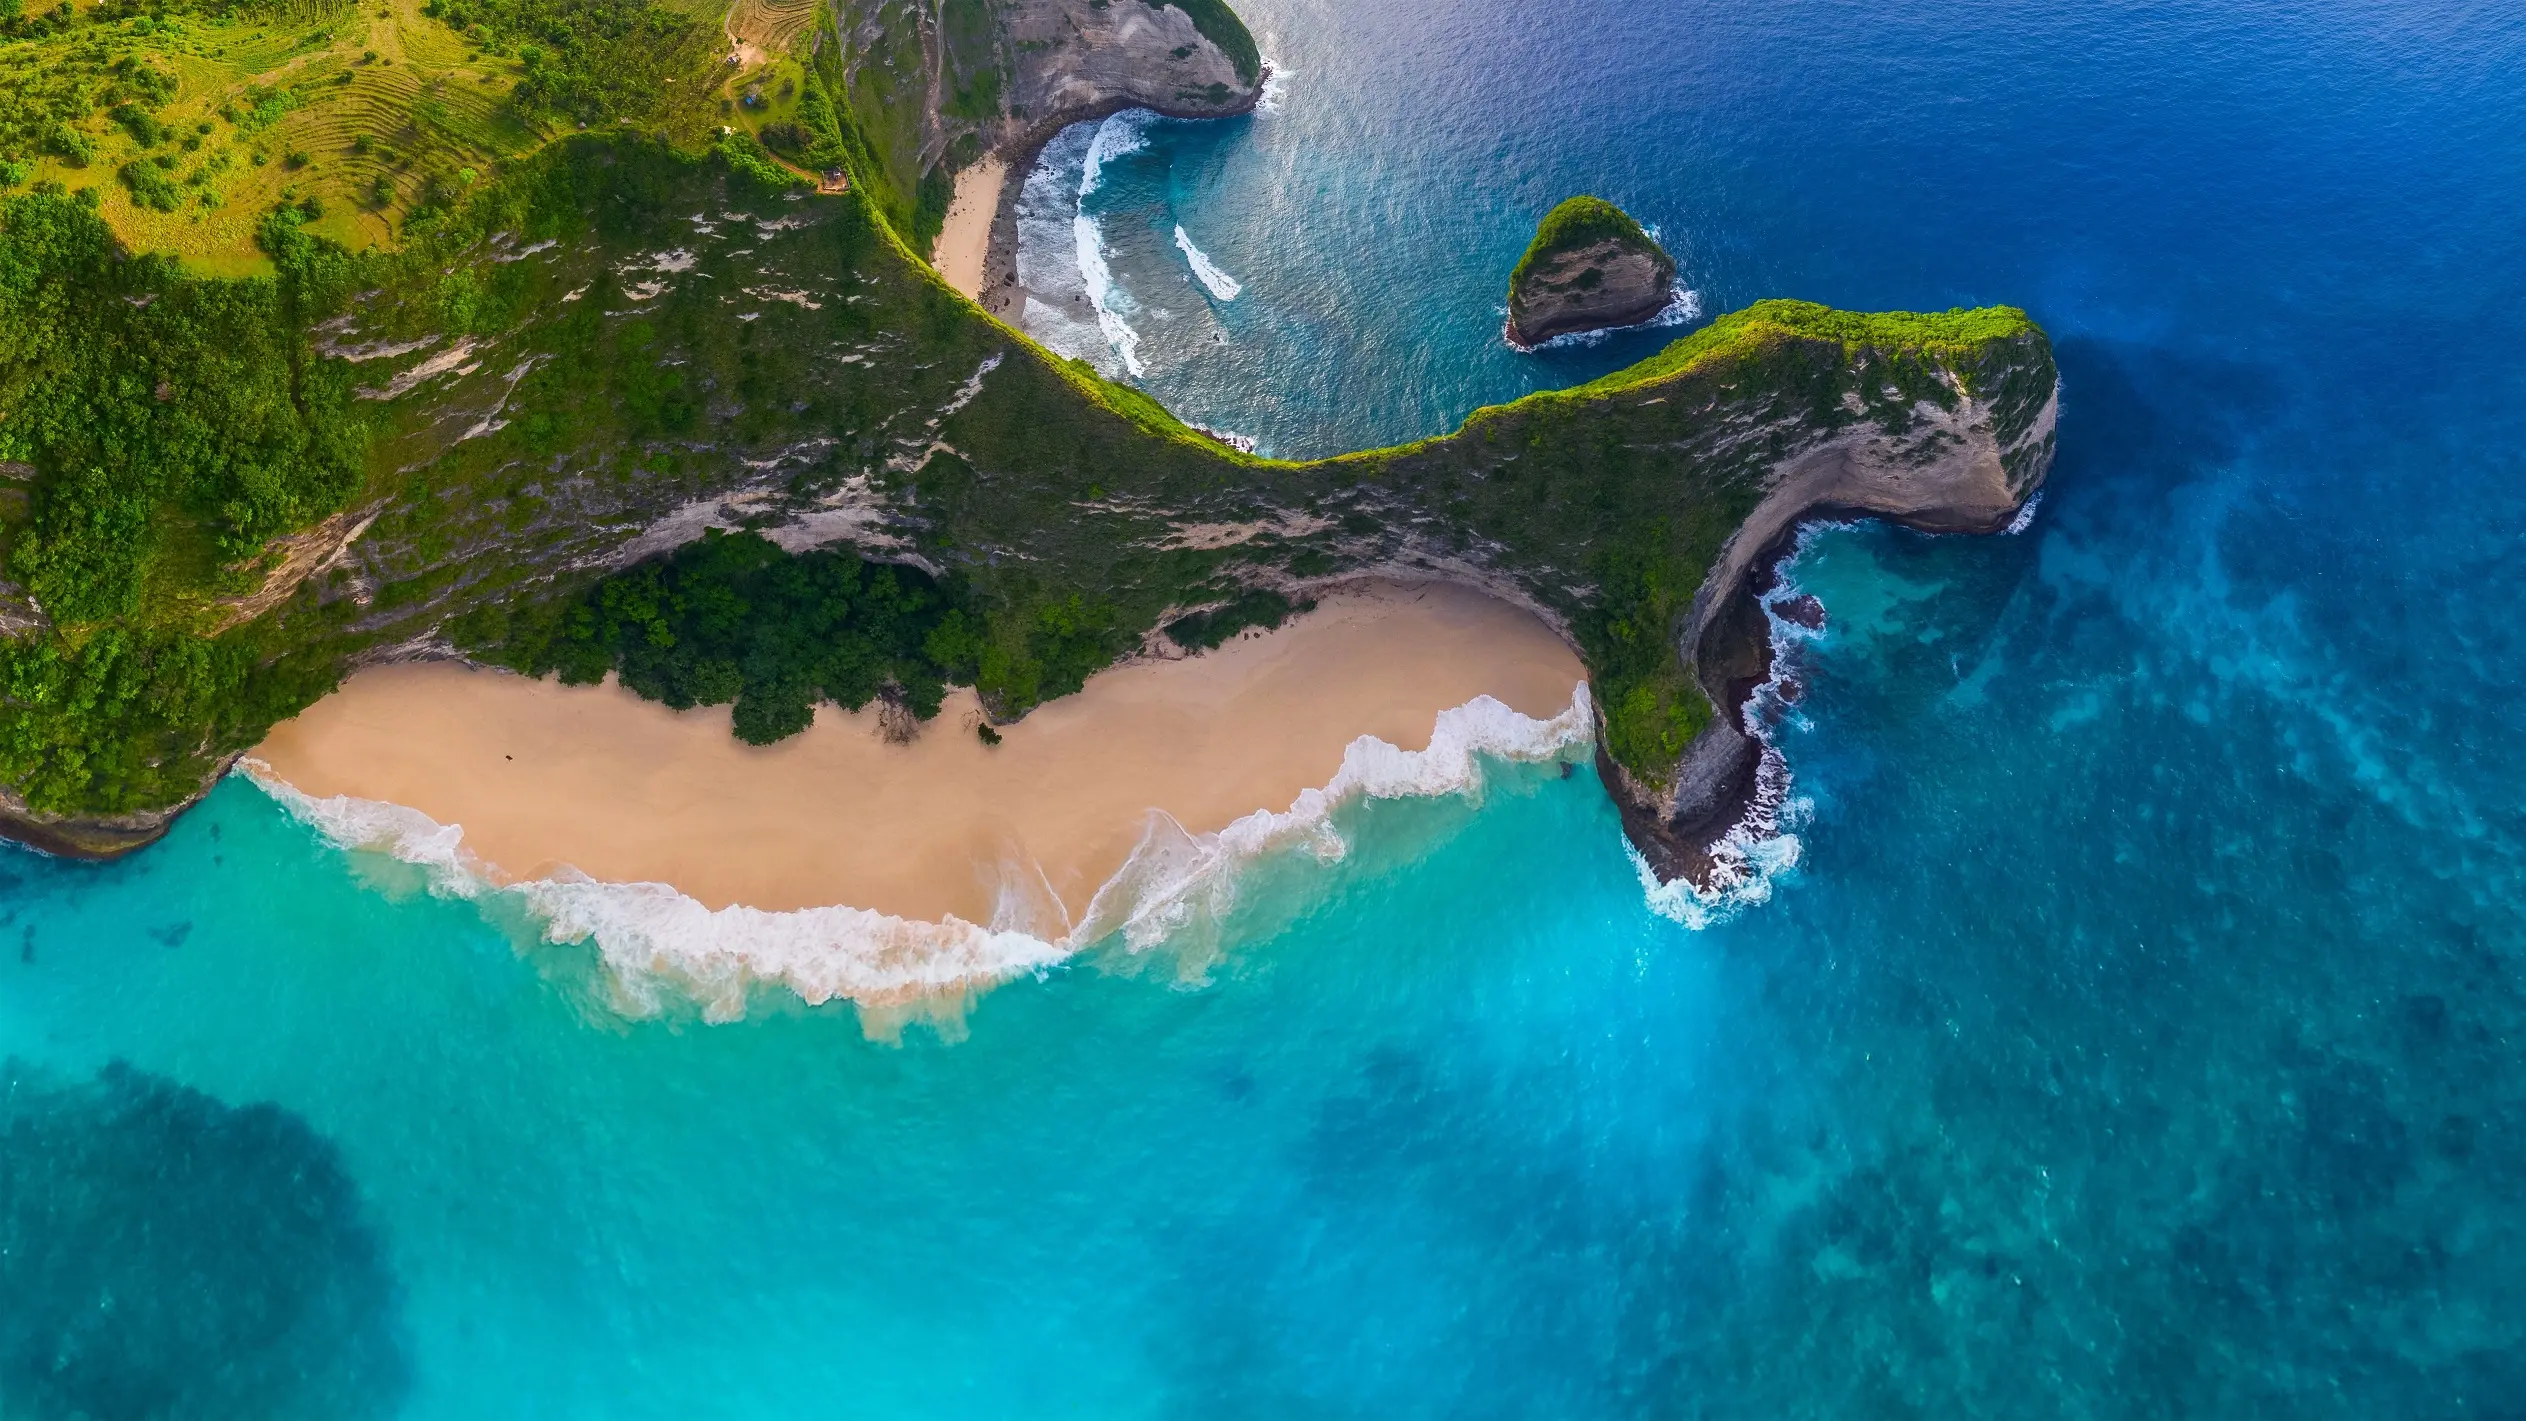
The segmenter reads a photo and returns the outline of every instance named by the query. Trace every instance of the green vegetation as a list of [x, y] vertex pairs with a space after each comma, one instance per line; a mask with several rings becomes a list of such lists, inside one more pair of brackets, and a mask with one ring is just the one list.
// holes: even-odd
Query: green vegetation
[[1609, 239], [1651, 248], [1656, 245], [1637, 221], [1614, 204], [1592, 196], [1573, 196], [1554, 207], [1539, 224], [1535, 236], [1511, 274], [1512, 289], [1522, 283], [1537, 264], [1553, 256]]
[[950, 90], [940, 108], [947, 116], [985, 123], [1001, 116], [1003, 80], [995, 22], [988, 0], [945, 0], [941, 7], [941, 40], [945, 50]]
[[346, 365], [301, 362], [303, 310], [344, 297], [342, 253], [304, 237], [291, 214], [267, 219], [265, 243], [279, 274], [241, 281], [191, 277], [165, 256], [126, 257], [88, 202], [52, 192], [8, 199], [0, 237], [0, 383], [9, 417], [0, 426], [0, 458], [49, 472], [34, 489], [29, 518], [10, 538], [6, 570], [62, 621], [172, 620], [175, 605], [235, 590], [238, 580], [206, 569], [254, 558], [268, 540], [334, 512], [360, 484], [367, 427], [354, 408]]
[[916, 569], [871, 564], [843, 552], [818, 551], [792, 556], [759, 535], [712, 532], [671, 555], [605, 578], [579, 594], [513, 619], [493, 658], [537, 676], [558, 672], [564, 684], [593, 684], [615, 670], [625, 688], [678, 709], [734, 702], [734, 733], [750, 744], [769, 744], [808, 727], [816, 704], [828, 702], [856, 711], [884, 694], [925, 720], [937, 715], [946, 684], [974, 681], [984, 646], [962, 585], [954, 580], [943, 586]]
[[[1653, 784], [1710, 712], [1675, 643], [1691, 597], [1782, 453], [1848, 425], [1909, 429], [1919, 401], [1991, 400], [2007, 441], [2030, 426], [2053, 381], [2044, 337], [2014, 310], [1868, 318], [1776, 301], [1722, 319], [1615, 377], [1477, 412], [1457, 435], [1303, 465], [1243, 456], [1183, 425], [1147, 395], [1042, 352], [949, 291], [906, 250], [951, 162], [901, 180], [909, 110], [847, 87], [834, 46], [806, 42], [738, 75], [679, 13], [625, 0], [398, 0], [391, 13], [313, 6], [52, 14], [11, 28], [0, 77], [57, 69], [0, 128], [27, 188], [0, 196], [0, 611], [35, 628], [0, 636], [0, 783], [44, 815], [118, 814], [181, 802], [224, 760], [332, 686], [357, 656], [429, 641], [580, 680], [606, 672], [675, 705], [734, 701], [740, 734], [770, 740], [806, 724], [816, 704], [884, 697], [926, 714], [947, 684], [973, 684], [1001, 718], [1067, 693], [1159, 629], [1191, 648], [1285, 618], [1302, 583], [1372, 567], [1472, 561], [1515, 581], [1575, 632], [1596, 678], [1611, 754]], [[752, 533], [723, 534], [621, 569], [628, 541], [669, 521], [769, 524], [839, 516], [859, 551], [788, 555]], [[847, 166], [852, 190], [820, 196], [799, 169]]]
[[96, 192], [104, 219], [133, 250], [175, 255], [199, 271], [238, 274], [269, 270], [258, 236], [262, 218], [277, 207], [297, 207], [317, 234], [355, 249], [405, 240], [407, 227], [444, 217], [468, 172], [492, 172], [585, 125], [631, 125], [698, 147], [711, 129], [725, 46], [715, 19], [652, 0], [390, 0], [383, 8], [326, 0], [109, 0], [19, 12], [0, 31], [0, 175]]
[[699, 76], [708, 74], [724, 45], [716, 24], [645, 0], [427, 0], [421, 11], [493, 53], [514, 52], [522, 74], [511, 92], [515, 104], [530, 115], [594, 125], [623, 120], [642, 125], [697, 126], [696, 107], [706, 96]]
[[1171, 640], [1188, 651], [1212, 650], [1250, 628], [1275, 629], [1293, 613], [1312, 609], [1312, 600], [1293, 604], [1287, 596], [1269, 588], [1248, 590], [1219, 608], [1182, 617], [1168, 623], [1164, 629]]
[[1219, 48], [1231, 61], [1240, 79], [1249, 86], [1259, 81], [1261, 70], [1261, 56], [1256, 42], [1242, 20], [1224, 0], [1143, 0], [1153, 8], [1172, 7], [1183, 11], [1192, 19], [1198, 32]]

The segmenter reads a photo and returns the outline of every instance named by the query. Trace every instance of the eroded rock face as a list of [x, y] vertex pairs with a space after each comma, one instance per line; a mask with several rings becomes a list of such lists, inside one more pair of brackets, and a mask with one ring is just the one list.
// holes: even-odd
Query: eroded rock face
[[[1745, 732], [1745, 707], [1757, 684], [1773, 672], [1768, 620], [1757, 599], [1805, 521], [1816, 518], [1875, 517], [1923, 532], [1989, 534], [2007, 527], [2048, 475], [2056, 445], [2057, 385], [2021, 428], [1988, 400], [1966, 396], [1948, 410], [1923, 403], [1900, 432], [1873, 425], [1854, 428], [1779, 462], [1764, 476], [1765, 497], [1737, 529], [1696, 595], [1683, 639], [1694, 673], [1719, 714], [1685, 751], [1663, 788], [1644, 785], [1606, 758], [1599, 763], [1630, 838], [1660, 879], [1712, 884], [1713, 851], [1747, 815], [1754, 802], [1767, 745]], [[1826, 610], [1810, 596], [1779, 609], [1790, 620], [1821, 627]]]
[[0, 839], [21, 844], [59, 857], [98, 860], [115, 858], [157, 840], [190, 803], [123, 814], [58, 815], [35, 811], [11, 788], [0, 784]]
[[1530, 347], [1566, 334], [1639, 324], [1657, 315], [1671, 301], [1676, 263], [1653, 240], [1607, 237], [1539, 257], [1512, 286], [1507, 335], [1514, 344]]
[[1002, 146], [1020, 147], [1026, 132], [1069, 122], [1069, 117], [1117, 106], [1139, 106], [1188, 117], [1233, 114], [1249, 108], [1259, 94], [1259, 79], [1240, 75], [1234, 60], [1201, 33], [1185, 10], [1133, 0], [1110, 0], [1101, 7], [1084, 0], [1017, 0], [998, 11], [1013, 61], [1006, 132], [994, 136]]

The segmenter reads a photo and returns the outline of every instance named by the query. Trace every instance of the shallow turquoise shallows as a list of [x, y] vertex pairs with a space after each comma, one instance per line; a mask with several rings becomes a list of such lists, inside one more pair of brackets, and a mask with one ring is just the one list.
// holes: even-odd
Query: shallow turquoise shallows
[[1475, 406], [1635, 360], [1674, 330], [1520, 356], [1498, 340], [1504, 277], [1540, 214], [1571, 191], [1598, 191], [1660, 229], [1705, 314], [1777, 294], [1874, 309], [2013, 301], [2055, 334], [2065, 383], [2060, 459], [2036, 517], [2017, 536], [1943, 541], [1864, 526], [1818, 533], [1790, 572], [1830, 610], [1780, 725], [1798, 854], [1761, 900], [1697, 931], [1654, 912], [1588, 769], [1493, 765], [1478, 796], [1349, 805], [1338, 863], [1301, 853], [1252, 870], [1222, 947], [1109, 948], [909, 1023], [761, 991], [732, 1024], [685, 1003], [623, 1017], [593, 947], [547, 945], [512, 906], [433, 897], [417, 869], [339, 852], [241, 780], [126, 863], [76, 866], [0, 849], [0, 1411], [348, 1415], [1545, 1416], [2509, 1415], [2526, 1409], [2526, 930], [2526, 633], [2526, 369], [2511, 333], [2526, 302], [2526, 14], [2496, 5], [1703, 0], [1667, 5], [1248, 1], [1281, 78], [1267, 113], [1117, 136], [1081, 205], [1145, 385], [1191, 417], [1295, 455], [1442, 430]]

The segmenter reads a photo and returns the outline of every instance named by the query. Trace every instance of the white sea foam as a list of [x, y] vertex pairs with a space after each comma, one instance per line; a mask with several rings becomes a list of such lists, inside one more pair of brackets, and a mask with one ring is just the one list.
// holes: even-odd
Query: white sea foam
[[1191, 427], [1232, 448], [1247, 454], [1256, 454], [1259, 449], [1259, 442], [1256, 437], [1197, 422], [1191, 422]]
[[2004, 536], [2020, 535], [2031, 529], [2044, 496], [2039, 492], [2025, 502], [2004, 531]]
[[[1522, 346], [1506, 337], [1503, 324], [1503, 342], [1524, 353], [1593, 347], [1622, 332], [1681, 326], [1700, 319], [1703, 313], [1701, 297], [1679, 277], [1671, 288], [1669, 303], [1648, 320], [1627, 326], [1569, 333], [1531, 346]], [[1505, 318], [1507, 308], [1501, 307], [1500, 314]]]
[[1142, 338], [1130, 321], [1139, 305], [1114, 277], [1101, 225], [1085, 208], [1086, 200], [1104, 184], [1109, 162], [1148, 147], [1150, 128], [1158, 116], [1148, 110], [1125, 110], [1092, 124], [1072, 125], [1048, 143], [1021, 184], [1017, 206], [1017, 277], [1025, 293], [1019, 320], [1028, 333], [1059, 354], [1089, 361], [1109, 375], [1143, 376], [1147, 372], [1139, 353]]
[[1117, 287], [1106, 259], [1101, 229], [1095, 219], [1082, 212], [1073, 219], [1074, 242], [1082, 283], [1106, 343], [1130, 376], [1139, 377], [1147, 373], [1137, 354], [1140, 338], [1126, 318], [1125, 311], [1132, 303], [1128, 294]]
[[1104, 181], [1104, 167], [1110, 161], [1145, 149], [1149, 145], [1149, 128], [1158, 115], [1143, 109], [1127, 109], [1105, 118], [1095, 132], [1085, 154], [1077, 195], [1083, 200], [1099, 189]]
[[1257, 811], [1212, 834], [1191, 833], [1163, 813], [1151, 813], [1138, 847], [1073, 925], [1034, 865], [1004, 865], [992, 924], [915, 921], [844, 905], [774, 913], [740, 906], [713, 910], [663, 883], [605, 883], [567, 869], [556, 876], [504, 884], [464, 847], [463, 830], [405, 807], [341, 796], [321, 800], [300, 793], [253, 759], [241, 762], [241, 772], [339, 849], [380, 854], [421, 868], [433, 893], [489, 904], [523, 906], [549, 943], [595, 943], [619, 1009], [627, 1015], [654, 1015], [672, 992], [701, 1004], [709, 1021], [735, 1020], [757, 987], [783, 987], [811, 1004], [843, 998], [878, 1013], [963, 997], [1020, 976], [1039, 973], [1109, 941], [1128, 953], [1213, 942], [1236, 900], [1242, 870], [1266, 854], [1299, 847], [1330, 863], [1348, 851], [1332, 816], [1347, 801], [1479, 792], [1482, 756], [1525, 762], [1552, 761], [1589, 742], [1593, 719], [1584, 683], [1567, 709], [1548, 720], [1531, 719], [1487, 696], [1439, 714], [1428, 750], [1406, 751], [1367, 735], [1353, 741], [1329, 784], [1304, 791], [1286, 812]]
[[1258, 114], [1270, 115], [1280, 113], [1289, 81], [1296, 75], [1266, 54], [1263, 58], [1265, 70], [1265, 80], [1255, 108]]
[[1807, 594], [1789, 576], [1820, 533], [1853, 525], [1819, 520], [1803, 526], [1789, 555], [1779, 564], [1779, 580], [1760, 602], [1768, 622], [1772, 671], [1754, 690], [1742, 712], [1742, 729], [1761, 746], [1755, 789], [1744, 815], [1709, 851], [1713, 870], [1706, 886], [1683, 879], [1663, 884], [1644, 857], [1626, 844], [1651, 910], [1696, 930], [1730, 920], [1746, 908], [1769, 901], [1776, 880], [1797, 866], [1804, 846], [1795, 831], [1813, 814], [1812, 801], [1794, 794], [1793, 778], [1774, 738], [1779, 726], [1806, 724], [1796, 707], [1803, 694], [1794, 690], [1804, 666], [1803, 648], [1825, 636], [1823, 629], [1806, 627], [1779, 614], [1778, 607]]
[[1072, 225], [1074, 247], [1081, 282], [1105, 342], [1128, 375], [1141, 378], [1147, 372], [1138, 355], [1140, 337], [1126, 317], [1138, 307], [1129, 294], [1117, 284], [1108, 263], [1101, 226], [1085, 209], [1086, 200], [1103, 185], [1106, 163], [1148, 147], [1150, 126], [1157, 116], [1148, 110], [1128, 109], [1107, 117], [1097, 128], [1084, 155]]
[[1175, 243], [1185, 256], [1194, 274], [1211, 295], [1222, 302], [1234, 301], [1241, 293], [1242, 285], [1218, 267], [1190, 238], [1180, 223], [1174, 230]]
[[1062, 356], [1089, 361], [1110, 375], [1122, 372], [1097, 320], [1078, 266], [1076, 243], [1077, 190], [1086, 154], [1101, 125], [1087, 122], [1066, 128], [1048, 143], [1020, 186], [1016, 210], [1017, 239], [1015, 257], [1018, 281], [1024, 293], [1019, 324], [1040, 342]]

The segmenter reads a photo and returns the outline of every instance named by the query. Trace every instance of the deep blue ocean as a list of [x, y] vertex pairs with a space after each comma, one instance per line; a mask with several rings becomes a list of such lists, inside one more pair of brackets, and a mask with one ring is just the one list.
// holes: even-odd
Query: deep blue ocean
[[[1081, 200], [1089, 133], [1052, 154], [1050, 231], [1085, 214], [1144, 385], [1189, 417], [1299, 455], [1443, 431], [1474, 407], [1627, 364], [1674, 330], [1526, 357], [1499, 342], [1504, 276], [1547, 206], [1591, 190], [1659, 228], [1705, 314], [1780, 295], [1870, 309], [2018, 303], [2053, 333], [2065, 384], [2059, 460], [2033, 525], [2016, 537], [1939, 540], [1865, 526], [1819, 533], [1790, 573], [1831, 619], [1797, 654], [1807, 694], [1776, 733], [1793, 775], [1799, 857], [1762, 902], [1696, 931], [1652, 912], [1593, 778], [1499, 765], [1478, 795], [1349, 805], [1347, 858], [1258, 865], [1216, 956], [1105, 948], [906, 1026], [761, 990], [733, 1023], [678, 1002], [626, 1016], [591, 945], [551, 945], [513, 905], [433, 896], [415, 869], [334, 849], [246, 781], [230, 781], [158, 847], [105, 867], [0, 850], [0, 1411], [13, 1416], [2506, 1416], [2526, 1412], [2526, 748], [2525, 361], [2510, 336], [2526, 303], [2526, 11], [2498, 3], [1697, 0], [1673, 4], [1241, 0], [1281, 76], [1265, 113], [1119, 134]], [[1176, 229], [1238, 293], [1200, 286]]]

